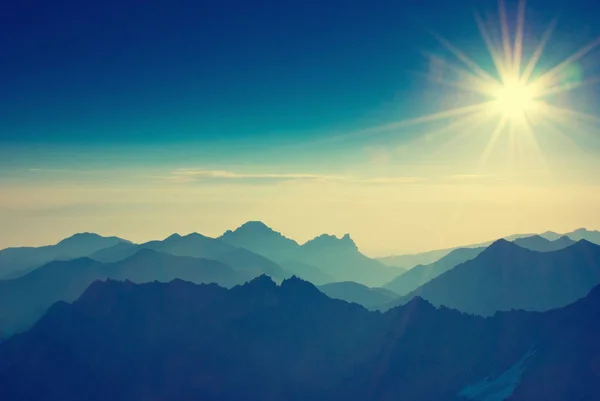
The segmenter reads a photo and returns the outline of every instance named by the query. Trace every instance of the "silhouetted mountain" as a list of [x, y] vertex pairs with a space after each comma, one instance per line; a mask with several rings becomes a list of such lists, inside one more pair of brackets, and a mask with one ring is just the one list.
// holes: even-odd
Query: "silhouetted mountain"
[[[383, 318], [357, 305], [330, 299], [308, 283], [295, 278], [284, 281], [280, 287], [264, 276], [245, 285], [228, 290], [210, 285], [197, 286], [180, 281], [163, 284], [154, 283], [136, 286], [126, 282], [95, 283], [73, 304], [57, 303], [30, 332], [13, 338], [0, 345], [0, 387], [3, 401], [20, 399], [101, 400], [281, 400], [317, 399], [313, 396], [340, 383], [360, 361], [375, 352], [376, 332], [382, 333]], [[49, 362], [60, 354], [60, 359]]]
[[600, 288], [596, 288], [585, 298], [565, 308], [544, 313], [516, 311], [499, 313], [487, 319], [443, 308], [437, 309], [419, 297], [387, 313], [370, 312], [357, 305], [328, 298], [310, 284], [293, 277], [278, 286], [264, 275], [245, 285], [226, 290], [215, 285], [196, 285], [178, 280], [168, 283], [94, 282], [74, 304], [58, 303], [28, 332], [0, 344], [0, 394], [3, 400], [154, 400], [266, 400], [383, 401], [401, 399], [420, 401], [475, 400], [542, 400], [561, 401], [600, 399], [597, 365], [600, 355], [600, 320]]
[[396, 267], [408, 270], [416, 266], [430, 264], [444, 257], [454, 250], [456, 248], [449, 248], [447, 249], [436, 250], [413, 254], [395, 255], [385, 257], [375, 258], [379, 261], [388, 266]]
[[8, 248], [0, 251], [0, 278], [13, 278], [26, 273], [49, 262], [56, 260], [68, 260], [87, 256], [99, 250], [121, 244], [130, 244], [129, 241], [115, 237], [103, 237], [97, 234], [89, 233], [79, 233], [65, 239], [54, 245], [38, 247], [30, 247]]
[[417, 295], [436, 305], [442, 305], [465, 312], [485, 315], [489, 315], [499, 310], [520, 309], [538, 311], [543, 311], [564, 306], [586, 295], [591, 288], [600, 283], [600, 246], [582, 240], [566, 248], [550, 252], [537, 252], [522, 248], [511, 242], [504, 240], [497, 240], [474, 259], [461, 264], [425, 284], [406, 296], [405, 300]]
[[297, 242], [284, 236], [268, 227], [264, 223], [256, 221], [251, 221], [242, 225], [234, 231], [226, 231], [219, 239], [227, 243], [235, 246], [244, 248], [278, 262], [290, 259], [299, 246]]
[[287, 272], [288, 272], [299, 277], [316, 285], [320, 285], [333, 282], [336, 280], [331, 276], [324, 273], [319, 269], [306, 263], [294, 260], [287, 260], [279, 263]]
[[427, 265], [420, 265], [413, 268], [400, 275], [390, 282], [383, 286], [398, 295], [405, 295], [437, 277], [442, 274], [458, 265], [474, 258], [482, 252], [485, 248], [460, 248], [452, 251], [447, 255], [435, 262]]
[[[444, 249], [428, 251], [423, 253], [395, 255], [377, 258], [375, 259], [387, 265], [409, 269], [415, 266], [420, 265], [430, 264], [438, 260], [447, 255], [454, 250], [464, 248], [481, 248], [491, 245], [494, 241], [485, 242]], [[569, 237], [575, 242], [584, 239], [590, 242], [600, 245], [600, 231], [591, 231], [584, 228], [581, 228], [569, 233], [561, 234], [552, 231], [548, 231], [538, 235], [540, 236], [550, 241], [555, 241], [564, 237]], [[515, 234], [503, 238], [509, 241], [514, 241], [518, 239], [531, 237], [539, 234]]]
[[337, 281], [353, 281], [368, 286], [376, 287], [382, 285], [397, 275], [399, 270], [384, 265], [380, 262], [369, 258], [359, 252], [358, 248], [348, 234], [339, 239], [334, 236], [324, 234], [313, 239], [302, 245], [298, 250], [294, 259], [315, 267], [324, 273], [332, 277]]
[[534, 236], [516, 239], [513, 242], [519, 246], [527, 249], [542, 252], [547, 252], [562, 249], [574, 244], [576, 242], [567, 236], [563, 236], [558, 238], [554, 240], [548, 240], [542, 236], [536, 235]]
[[318, 289], [331, 298], [338, 299], [359, 304], [369, 309], [375, 307], [391, 302], [398, 297], [396, 294], [383, 288], [372, 288], [353, 282], [341, 282], [339, 283], [332, 283], [320, 286]]
[[119, 244], [114, 247], [104, 249], [89, 256], [94, 259], [103, 262], [114, 262], [125, 259], [142, 249], [149, 249], [178, 256], [185, 256], [215, 260], [224, 263], [237, 270], [246, 270], [255, 275], [266, 274], [279, 280], [290, 276], [280, 266], [265, 257], [252, 252], [246, 249], [233, 246], [220, 240], [204, 236], [196, 232], [185, 236], [174, 234], [162, 241], [152, 241], [139, 245], [131, 244], [127, 245]]
[[348, 234], [339, 239], [331, 235], [323, 234], [309, 241], [301, 246], [294, 241], [283, 236], [261, 222], [248, 222], [234, 231], [228, 231], [219, 238], [229, 244], [247, 249], [274, 260], [290, 272], [317, 284], [321, 284], [349, 280], [371, 285], [383, 284], [385, 280], [399, 274], [398, 270], [387, 269], [380, 263], [361, 254], [356, 245]]
[[73, 302], [93, 281], [107, 279], [130, 280], [137, 283], [156, 281], [167, 282], [177, 278], [197, 283], [215, 283], [227, 287], [242, 283], [256, 276], [247, 271], [235, 271], [225, 264], [210, 260], [170, 255], [147, 249], [142, 249], [127, 259], [113, 263], [104, 264], [88, 258], [52, 262], [16, 279], [0, 281], [0, 332], [6, 335], [29, 328], [53, 303], [60, 301]]
[[600, 231], [591, 231], [584, 228], [580, 228], [572, 232], [564, 234], [570, 238], [575, 241], [586, 240], [595, 244], [600, 245]]

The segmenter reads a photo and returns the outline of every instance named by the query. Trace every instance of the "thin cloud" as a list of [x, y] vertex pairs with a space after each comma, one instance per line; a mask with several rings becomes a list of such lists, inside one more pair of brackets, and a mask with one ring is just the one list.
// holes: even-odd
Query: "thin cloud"
[[183, 183], [193, 182], [201, 180], [227, 180], [250, 181], [271, 181], [275, 182], [288, 181], [311, 181], [334, 182], [366, 184], [390, 184], [413, 183], [421, 179], [417, 177], [378, 177], [358, 178], [349, 176], [301, 173], [242, 173], [225, 170], [212, 170], [184, 168], [173, 170], [167, 177], [156, 177], [154, 178], [165, 179], [169, 181]]

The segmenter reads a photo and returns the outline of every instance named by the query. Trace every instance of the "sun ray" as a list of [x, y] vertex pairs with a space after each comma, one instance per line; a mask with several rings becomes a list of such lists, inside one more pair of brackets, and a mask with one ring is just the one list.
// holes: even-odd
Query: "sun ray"
[[590, 78], [585, 80], [573, 83], [564, 84], [562, 85], [560, 84], [550, 87], [547, 89], [540, 91], [539, 96], [540, 98], [552, 95], [564, 93], [583, 87], [600, 83], [600, 77]]
[[486, 45], [488, 52], [489, 52], [497, 72], [501, 80], [504, 80], [507, 74], [506, 67], [502, 59], [502, 57], [496, 49], [493, 42], [490, 34], [483, 20], [480, 15], [476, 12], [475, 16], [479, 31]]
[[509, 31], [508, 21], [507, 17], [505, 4], [504, 0], [499, 0], [499, 6], [500, 20], [502, 39], [502, 43], [504, 51], [505, 63], [506, 66], [512, 66], [512, 58], [511, 43]]
[[479, 166], [480, 170], [487, 162], [494, 146], [500, 136], [505, 129], [508, 121], [507, 117], [502, 116], [498, 121], [494, 130], [490, 136], [488, 143], [481, 156]]
[[423, 123], [428, 123], [458, 117], [472, 113], [482, 112], [489, 108], [491, 101], [483, 102], [455, 108], [434, 113], [411, 119], [408, 119], [368, 129], [361, 131], [361, 133], [365, 133], [382, 132], [413, 125], [417, 125]]
[[487, 88], [480, 82], [475, 81], [470, 83], [469, 81], [451, 81], [440, 77], [432, 76], [432, 75], [417, 71], [410, 71], [411, 74], [430, 81], [435, 83], [454, 88], [459, 89], [462, 91], [467, 92], [476, 93], [481, 95], [488, 96], [493, 92], [491, 88]]
[[589, 53], [600, 45], [600, 36], [593, 41], [548, 71], [543, 74], [531, 84], [538, 86], [542, 86], [550, 84], [553, 79], [556, 79], [557, 75], [561, 73], [563, 70]]
[[435, 54], [423, 51], [422, 53], [425, 58], [431, 61], [437, 61], [443, 64], [444, 68], [447, 68], [455, 73], [462, 78], [465, 84], [469, 84], [478, 91], [483, 94], [490, 95], [500, 85], [496, 81], [492, 83], [471, 72], [466, 69], [449, 62], [440, 57], [435, 55]]
[[471, 59], [463, 52], [447, 40], [435, 32], [432, 31], [432, 35], [444, 46], [462, 62], [468, 67], [472, 69], [474, 73], [478, 75], [482, 79], [492, 84], [497, 81], [487, 72]]
[[539, 106], [544, 113], [544, 114], [553, 116], [555, 118], [563, 117], [572, 118], [589, 122], [593, 124], [597, 124], [600, 129], [600, 118], [596, 116], [591, 114], [573, 110], [568, 108], [558, 106], [550, 104], [546, 102], [542, 102], [538, 102]]
[[520, 75], [521, 71], [521, 63], [523, 50], [524, 32], [525, 17], [526, 7], [526, 0], [519, 0], [517, 21], [517, 25], [515, 38], [513, 56], [513, 66], [516, 74]]
[[521, 76], [521, 80], [524, 82], [528, 82], [536, 67], [538, 62], [542, 55], [547, 43], [552, 35], [556, 27], [557, 23], [557, 19], [554, 19], [550, 24], [548, 28], [544, 33], [540, 42], [529, 61], [525, 68], [523, 73]]

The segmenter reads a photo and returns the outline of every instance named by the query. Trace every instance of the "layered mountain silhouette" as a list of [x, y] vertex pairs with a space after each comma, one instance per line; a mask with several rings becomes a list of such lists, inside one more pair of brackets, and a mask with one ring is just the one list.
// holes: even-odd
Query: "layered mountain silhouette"
[[381, 306], [381, 305], [390, 303], [397, 298], [397, 294], [383, 288], [372, 288], [353, 282], [342, 282], [338, 283], [332, 283], [323, 285], [318, 287], [320, 291], [321, 291], [331, 298], [338, 299], [359, 304], [369, 309]]
[[442, 274], [458, 265], [474, 258], [482, 252], [485, 248], [459, 248], [451, 252], [436, 262], [426, 265], [418, 265], [395, 278], [383, 287], [399, 295], [406, 295]]
[[543, 311], [564, 306], [586, 295], [591, 288], [600, 283], [600, 246], [582, 240], [566, 248], [549, 252], [539, 252], [526, 249], [506, 240], [498, 240], [473, 259], [457, 266], [425, 284], [409, 294], [400, 303], [405, 302], [415, 296], [421, 297], [436, 305], [441, 305], [469, 313], [484, 315], [490, 315], [497, 311], [520, 309], [536, 311]]
[[170, 255], [147, 249], [142, 249], [133, 255], [121, 261], [110, 263], [101, 263], [89, 258], [82, 258], [69, 261], [55, 261], [16, 279], [0, 281], [0, 332], [4, 337], [28, 328], [53, 304], [58, 301], [70, 302], [78, 298], [93, 281], [106, 279], [127, 280], [138, 283], [157, 281], [168, 282], [177, 278], [196, 283], [216, 283], [225, 287], [229, 287], [246, 282], [256, 276], [247, 270], [237, 271], [220, 262], [210, 260]]
[[178, 280], [168, 283], [94, 282], [74, 304], [58, 303], [29, 331], [0, 344], [0, 395], [3, 400], [173, 400], [367, 400], [380, 401], [397, 399], [424, 400], [566, 400], [600, 398], [597, 363], [600, 358], [600, 320], [600, 291], [597, 287], [588, 296], [564, 308], [544, 313], [516, 311], [499, 313], [487, 319], [443, 308], [437, 309], [418, 296], [405, 305], [383, 314], [325, 296], [311, 284], [294, 277], [278, 285], [263, 275], [250, 283], [227, 290], [215, 285], [196, 285]]
[[112, 247], [119, 244], [130, 244], [129, 241], [116, 237], [104, 237], [97, 234], [89, 233], [79, 233], [63, 240], [54, 245], [38, 247], [30, 247], [8, 248], [0, 251], [0, 279], [7, 278], [13, 278], [26, 273], [49, 262], [57, 260], [68, 260], [88, 256], [93, 253], [102, 249]]
[[387, 267], [381, 263], [362, 254], [354, 242], [348, 234], [340, 238], [331, 235], [323, 234], [301, 245], [273, 230], [261, 222], [247, 222], [234, 231], [228, 231], [219, 238], [232, 245], [242, 247], [274, 260], [292, 273], [317, 284], [345, 281], [353, 281], [369, 286], [379, 286], [390, 280], [398, 274], [400, 270]]
[[552, 240], [547, 239], [539, 235], [534, 236], [515, 239], [513, 242], [519, 246], [528, 249], [541, 252], [547, 252], [562, 249], [574, 244], [577, 241], [575, 241], [567, 236], [562, 236], [556, 239]]
[[[395, 255], [377, 258], [377, 260], [389, 266], [394, 266], [409, 269], [415, 266], [430, 264], [440, 259], [456, 249], [465, 248], [480, 248], [490, 246], [494, 241], [485, 242], [450, 248], [429, 251], [420, 253], [410, 254]], [[575, 242], [583, 239], [596, 244], [600, 245], [600, 231], [592, 231], [584, 228], [580, 228], [571, 232], [561, 234], [551, 231], [547, 231], [541, 234], [515, 234], [503, 238], [506, 240], [513, 241], [529, 237], [540, 237], [553, 242], [560, 239], [565, 243], [559, 242], [555, 244], [555, 249], [548, 249], [550, 250], [561, 249], [567, 241], [564, 237], [569, 238]], [[519, 245], [529, 249], [526, 242]], [[537, 245], [530, 242], [534, 247]]]
[[235, 246], [244, 248], [278, 262], [289, 260], [294, 254], [300, 245], [295, 241], [286, 237], [272, 229], [262, 222], [258, 221], [249, 221], [233, 231], [230, 230], [224, 233], [219, 239], [227, 243]]
[[162, 241], [152, 241], [141, 244], [119, 244], [111, 248], [104, 249], [90, 255], [91, 258], [102, 262], [114, 262], [125, 259], [143, 249], [148, 249], [177, 256], [185, 256], [215, 260], [225, 264], [237, 270], [245, 270], [255, 275], [266, 274], [278, 280], [285, 278], [290, 276], [278, 264], [263, 256], [255, 253], [244, 248], [236, 247], [218, 239], [207, 237], [197, 233], [193, 233], [185, 236], [174, 234]]

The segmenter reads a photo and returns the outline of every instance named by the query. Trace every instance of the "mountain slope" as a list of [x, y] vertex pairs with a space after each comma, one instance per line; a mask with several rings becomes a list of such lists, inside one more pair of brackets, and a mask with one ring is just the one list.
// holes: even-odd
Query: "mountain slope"
[[34, 247], [8, 248], [0, 251], [0, 279], [5, 278], [13, 278], [24, 274], [33, 269], [55, 260], [66, 260], [84, 257], [102, 249], [111, 247], [120, 244], [130, 244], [129, 241], [116, 237], [103, 237], [97, 234], [89, 233], [79, 233], [65, 239], [54, 245]]
[[367, 285], [376, 285], [381, 284], [395, 275], [399, 274], [399, 270], [386, 268], [383, 264], [367, 257], [360, 252], [350, 236], [346, 235], [340, 239], [330, 235], [321, 235], [309, 241], [301, 246], [296, 242], [271, 229], [263, 223], [254, 221], [245, 223], [234, 231], [227, 231], [219, 239], [229, 244], [247, 249], [273, 260], [285, 267], [289, 271], [316, 284], [321, 284], [339, 281], [355, 281]]
[[138, 245], [132, 244], [126, 245], [120, 244], [114, 247], [102, 250], [89, 256], [101, 262], [114, 262], [125, 259], [142, 249], [148, 249], [177, 256], [184, 256], [214, 260], [228, 265], [237, 270], [244, 270], [256, 275], [267, 274], [279, 280], [290, 276], [279, 265], [263, 256], [257, 254], [243, 248], [239, 248], [217, 239], [207, 237], [197, 233], [193, 233], [185, 236], [174, 234], [162, 241], [152, 241]]
[[228, 266], [216, 261], [170, 255], [144, 249], [126, 259], [115, 263], [104, 264], [88, 258], [57, 262], [52, 262], [24, 276], [10, 280], [0, 281], [0, 330], [5, 336], [29, 327], [56, 301], [74, 301], [93, 281], [108, 279], [129, 280], [137, 283], [156, 281], [167, 282], [177, 278], [197, 283], [213, 282], [228, 287], [245, 282], [255, 276], [246, 271], [234, 271]]
[[383, 286], [385, 288], [399, 295], [405, 295], [437, 277], [438, 276], [460, 264], [476, 257], [482, 252], [484, 248], [459, 248], [451, 252], [436, 262], [426, 265], [418, 265], [400, 275], [390, 282]]
[[324, 234], [309, 241], [301, 246], [296, 253], [294, 259], [315, 267], [339, 282], [346, 281], [353, 281], [371, 287], [376, 287], [384, 284], [398, 274], [398, 269], [384, 265], [380, 262], [369, 258], [359, 252], [358, 248], [348, 234], [339, 239], [334, 236]]
[[435, 305], [442, 305], [470, 313], [489, 315], [499, 310], [520, 309], [542, 311], [564, 306], [586, 295], [592, 287], [600, 283], [600, 246], [582, 240], [571, 246], [560, 250], [549, 252], [536, 252], [525, 249], [505, 240], [498, 240], [474, 259], [461, 264], [432, 280], [406, 296], [405, 300], [415, 296], [421, 296]]
[[310, 284], [295, 278], [284, 281], [280, 287], [263, 275], [247, 284], [228, 290], [212, 285], [195, 285], [181, 281], [135, 285], [129, 282], [96, 282], [74, 304], [56, 303], [31, 331], [0, 344], [0, 394], [3, 400], [104, 400], [125, 401], [143, 399], [162, 400], [308, 400], [384, 401], [398, 399], [421, 401], [472, 400], [525, 400], [540, 399], [556, 401], [600, 399], [597, 366], [600, 355], [600, 320], [600, 288], [596, 288], [585, 298], [562, 309], [541, 313], [516, 311], [499, 313], [489, 318], [468, 315], [444, 308], [437, 309], [419, 297], [385, 314], [369, 312], [360, 306], [330, 299]]
[[358, 283], [350, 282], [341, 282], [339, 283], [330, 283], [318, 287], [320, 291], [321, 291], [329, 297], [359, 304], [369, 309], [391, 302], [398, 297], [396, 294], [383, 288], [370, 288]]

